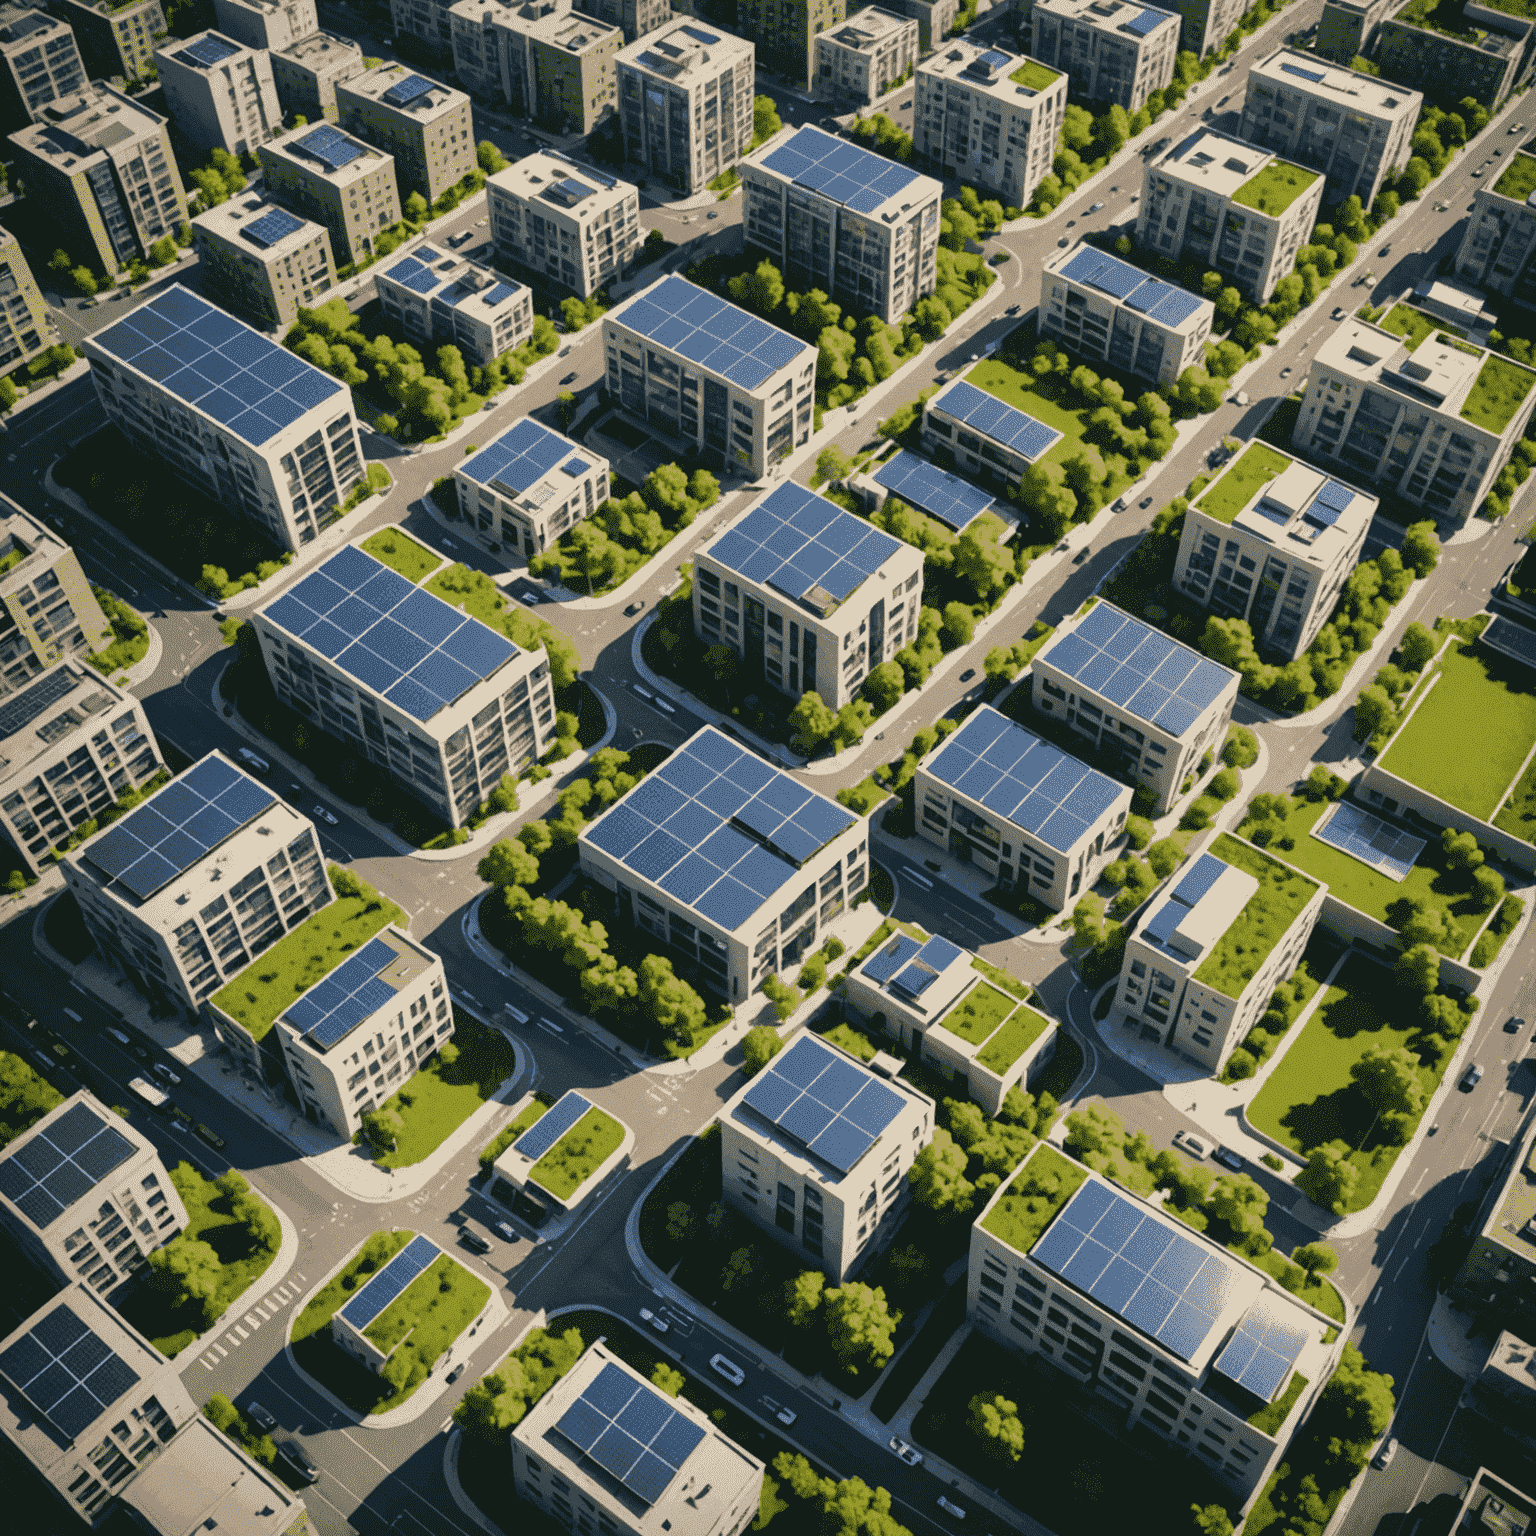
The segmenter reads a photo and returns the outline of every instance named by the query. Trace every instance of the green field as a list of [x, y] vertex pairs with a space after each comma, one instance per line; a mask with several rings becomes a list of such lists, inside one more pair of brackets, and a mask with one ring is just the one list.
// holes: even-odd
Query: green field
[[1015, 1001], [983, 981], [977, 985], [954, 1007], [938, 1021], [940, 1026], [970, 1044], [981, 1045], [989, 1039], [1016, 1005]]
[[991, 1209], [982, 1223], [984, 1228], [1017, 1252], [1027, 1253], [1074, 1193], [1087, 1179], [1087, 1169], [1045, 1143], [1040, 1143], [1033, 1150], [1010, 1189]]
[[1232, 196], [1232, 202], [1264, 213], [1271, 217], [1278, 217], [1319, 179], [1319, 173], [1281, 160], [1274, 160], [1240, 187]]
[[1256, 877], [1259, 886], [1217, 941], [1196, 972], [1195, 980], [1235, 1000], [1316, 893], [1317, 883], [1237, 838], [1224, 833], [1211, 844], [1209, 851], [1217, 858]]
[[1263, 443], [1254, 443], [1242, 453], [1204, 494], [1195, 505], [1200, 512], [1229, 526], [1262, 486], [1282, 473], [1293, 460]]
[[1009, 75], [1009, 80], [1036, 92], [1046, 89], [1060, 76], [1060, 72], [1032, 59], [1027, 59]]
[[1000, 1030], [991, 1037], [977, 1058], [978, 1063], [985, 1068], [1002, 1076], [1051, 1026], [1051, 1021], [1028, 1006], [1019, 1006]]

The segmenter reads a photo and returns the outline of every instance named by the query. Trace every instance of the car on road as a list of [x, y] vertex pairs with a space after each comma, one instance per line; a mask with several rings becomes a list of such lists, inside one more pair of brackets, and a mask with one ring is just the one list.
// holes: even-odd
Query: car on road
[[628, 616], [632, 616], [643, 610], [645, 603], [645, 599], [638, 599], [625, 606], [624, 612]]
[[1330, 318], [1335, 321], [1345, 318], [1346, 312], [1344, 306], [1338, 306], [1333, 310]]
[[640, 1318], [659, 1334], [666, 1334], [671, 1326], [662, 1318], [647, 1308], [641, 1308], [639, 1314]]
[[1064, 236], [1058, 240], [1057, 244], [1059, 248], [1066, 248], [1070, 243], [1069, 237]]
[[244, 766], [257, 774], [264, 775], [270, 772], [270, 764], [267, 760], [248, 748], [242, 748], [236, 750], [236, 755]]
[[936, 1501], [939, 1508], [958, 1520], [965, 1520], [966, 1512], [964, 1508], [956, 1504], [941, 1494]]
[[339, 826], [339, 821], [327, 808], [317, 803], [312, 807], [312, 814], [318, 817], [331, 826]]
[[483, 1255], [493, 1252], [493, 1247], [489, 1240], [469, 1227], [461, 1228], [458, 1237], [459, 1243], [473, 1252]]
[[911, 1467], [917, 1467], [923, 1464], [924, 1455], [908, 1442], [898, 1437], [892, 1436], [888, 1442], [889, 1447], [898, 1458]]
[[467, 1361], [460, 1361], [447, 1376], [445, 1379], [447, 1384], [453, 1384], [461, 1377], [467, 1367]]
[[963, 683], [971, 680], [975, 675], [975, 669], [968, 669], [961, 674], [959, 680]]
[[1516, 135], [1523, 130], [1524, 125], [1518, 122], [1507, 131], [1510, 136]]
[[1372, 1461], [1373, 1468], [1384, 1469], [1388, 1467], [1395, 1456], [1399, 1444], [1395, 1437], [1390, 1437], [1383, 1444]]
[[706, 220], [713, 220], [718, 219], [719, 216], [718, 211], [711, 211], [706, 214]]
[[1202, 1138], [1186, 1130], [1180, 1130], [1173, 1136], [1173, 1144], [1194, 1157], [1201, 1159], [1209, 1157], [1213, 1149], [1211, 1145]]
[[1525, 1018], [1518, 1016], [1510, 1016], [1505, 1022], [1503, 1027], [1505, 1033], [1514, 1034], [1519, 1033], [1525, 1026]]
[[1290, 377], [1294, 369], [1288, 366], [1281, 370], [1280, 377], [1283, 379]]
[[31, 1054], [40, 1067], [46, 1070], [56, 1065], [54, 1061], [47, 1053], [40, 1049], [33, 1049]]
[[1381, 248], [1378, 252], [1378, 256], [1384, 258], [1390, 255], [1391, 247], [1390, 243]]
[[246, 1405], [244, 1412], [246, 1418], [262, 1433], [269, 1433], [278, 1427], [276, 1417], [256, 1400], [249, 1400]]
[[498, 1236], [509, 1242], [516, 1242], [520, 1238], [518, 1233], [507, 1221], [497, 1221], [492, 1223], [492, 1230], [496, 1232]]
[[1239, 390], [1229, 397], [1230, 402], [1242, 407], [1245, 407], [1251, 402], [1246, 392], [1242, 390]]
[[320, 1471], [318, 1465], [304, 1446], [295, 1440], [285, 1438], [277, 1442], [277, 1453], [298, 1476], [308, 1483], [313, 1484], [319, 1481]]
[[1240, 1155], [1225, 1146], [1219, 1146], [1212, 1154], [1212, 1159], [1220, 1165], [1234, 1172], [1241, 1172], [1244, 1168], [1244, 1161]]
[[654, 695], [647, 689], [638, 683], [633, 683], [631, 686], [633, 692], [649, 702], [654, 700]]
[[164, 1080], [174, 1085], [179, 1085], [182, 1080], [179, 1074], [166, 1064], [157, 1062], [153, 1064], [153, 1070], [155, 1074]]
[[1090, 214], [1096, 213], [1104, 208], [1105, 204], [1100, 200], [1091, 205], [1087, 212]]
[[[130, 1039], [126, 1033], [118, 1029], [108, 1026], [105, 1032], [118, 1044], [123, 1047], [128, 1047], [131, 1043]], [[75, 1016], [78, 1023], [78, 1016]]]
[[1483, 176], [1485, 167], [1480, 166], [1473, 170], [1471, 174], [1474, 179], [1480, 178]]
[[1471, 1093], [1483, 1078], [1483, 1070], [1480, 1065], [1474, 1062], [1470, 1064], [1460, 1079], [1458, 1085], [1461, 1091]]
[[130, 1052], [140, 1061], [146, 1064], [150, 1064], [151, 1058], [149, 1050], [142, 1044], [135, 1042], [130, 1044]]
[[741, 1367], [730, 1360], [722, 1354], [717, 1353], [711, 1357], [709, 1364], [715, 1372], [734, 1386], [739, 1387], [745, 1383], [745, 1373]]
[[189, 1112], [172, 1103], [165, 1109], [165, 1114], [173, 1129], [183, 1133], [194, 1128], [193, 1118]]
[[225, 1139], [205, 1123], [199, 1123], [194, 1126], [194, 1133], [209, 1146], [216, 1150], [222, 1150], [227, 1144]]
[[578, 375], [577, 371], [572, 371], [561, 378], [559, 382], [562, 386], [573, 382], [577, 379]]
[[666, 699], [658, 695], [654, 700], [656, 708], [667, 714], [672, 715], [676, 713], [676, 708]]

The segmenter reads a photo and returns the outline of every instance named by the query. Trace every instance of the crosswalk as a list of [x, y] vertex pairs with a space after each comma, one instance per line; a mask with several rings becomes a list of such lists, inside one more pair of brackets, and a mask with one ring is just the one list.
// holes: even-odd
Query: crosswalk
[[288, 1310], [303, 1293], [303, 1283], [307, 1277], [296, 1271], [292, 1276], [276, 1287], [232, 1324], [221, 1341], [214, 1341], [201, 1357], [205, 1370], [212, 1371], [231, 1350], [239, 1347], [257, 1332], [265, 1322], [272, 1320]]

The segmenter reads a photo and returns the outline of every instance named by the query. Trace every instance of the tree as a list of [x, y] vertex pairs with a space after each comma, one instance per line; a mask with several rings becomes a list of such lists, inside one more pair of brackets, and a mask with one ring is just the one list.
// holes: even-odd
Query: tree
[[1234, 1235], [1252, 1243], [1263, 1231], [1269, 1198], [1267, 1192], [1251, 1176], [1241, 1173], [1228, 1173], [1217, 1177], [1213, 1182], [1207, 1204], [1214, 1215], [1225, 1222]]
[[556, 396], [557, 414], [561, 432], [568, 432], [574, 419], [578, 405], [577, 398], [571, 391], [562, 389]]
[[653, 1368], [650, 1379], [651, 1383], [669, 1398], [676, 1398], [686, 1384], [685, 1375], [664, 1360], [658, 1360]]
[[1391, 1376], [1369, 1370], [1361, 1353], [1352, 1345], [1346, 1344], [1338, 1367], [1320, 1397], [1317, 1415], [1322, 1421], [1318, 1431], [1325, 1438], [1330, 1432], [1347, 1445], [1363, 1448], [1368, 1446], [1384, 1432], [1391, 1421], [1395, 1408]]
[[215, 1320], [211, 1308], [218, 1295], [222, 1274], [221, 1260], [209, 1242], [180, 1235], [149, 1255], [155, 1286], [169, 1295], [173, 1306], [180, 1307], [198, 1304], [202, 1309], [204, 1323]]
[[819, 1270], [804, 1270], [785, 1284], [785, 1317], [792, 1327], [807, 1329], [819, 1317], [825, 1286], [825, 1274]]
[[999, 537], [1004, 531], [1002, 524], [989, 515], [972, 522], [955, 543], [953, 559], [953, 572], [970, 583], [978, 599], [985, 603], [1002, 590], [1014, 569], [1014, 559], [1008, 548], [999, 542]]
[[690, 1048], [696, 1034], [706, 1026], [707, 1018], [704, 1001], [691, 985], [674, 974], [672, 963], [666, 957], [650, 954], [642, 961], [638, 974], [638, 1001], [670, 1042]]
[[1420, 898], [1399, 930], [1400, 939], [1406, 948], [1423, 944], [1435, 947], [1449, 935], [1445, 914], [1442, 909], [1427, 902], [1424, 898]]
[[397, 1110], [387, 1103], [378, 1109], [365, 1113], [362, 1117], [362, 1127], [364, 1134], [378, 1152], [394, 1151], [399, 1136], [404, 1130], [403, 1121]]
[[935, 1130], [932, 1141], [917, 1156], [907, 1174], [913, 1200], [943, 1220], [969, 1214], [975, 1203], [975, 1186], [966, 1178], [967, 1156], [947, 1131], [941, 1127]]
[[426, 200], [419, 191], [413, 191], [407, 198], [402, 208], [403, 215], [410, 223], [419, 225], [429, 217], [430, 208]]
[[581, 1332], [572, 1326], [558, 1336], [537, 1328], [496, 1370], [489, 1373], [467, 1392], [454, 1411], [454, 1420], [465, 1433], [487, 1441], [505, 1442], [506, 1435], [559, 1377], [569, 1370], [585, 1347]]
[[1315, 1281], [1318, 1276], [1330, 1273], [1336, 1269], [1338, 1264], [1338, 1254], [1329, 1244], [1320, 1241], [1299, 1246], [1292, 1253], [1292, 1261], [1305, 1271], [1309, 1281]]
[[666, 1235], [669, 1241], [678, 1243], [685, 1242], [693, 1231], [694, 1223], [689, 1204], [681, 1200], [669, 1204], [666, 1214]]
[[765, 317], [772, 313], [783, 301], [785, 290], [782, 274], [776, 266], [764, 258], [753, 271], [730, 279], [728, 289], [733, 300]]
[[1230, 1516], [1225, 1508], [1214, 1503], [1206, 1506], [1192, 1505], [1191, 1511], [1198, 1536], [1232, 1536], [1233, 1526]]
[[1124, 1120], [1100, 1100], [1092, 1100], [1084, 1109], [1075, 1111], [1066, 1118], [1067, 1131], [1066, 1144], [1068, 1151], [1080, 1157], [1090, 1154], [1115, 1154], [1120, 1152], [1125, 1144], [1126, 1134]]
[[1014, 1462], [1021, 1460], [1024, 1441], [1024, 1428], [1018, 1414], [1017, 1404], [996, 1391], [978, 1393], [971, 1398], [967, 1410], [967, 1424], [972, 1433], [981, 1440], [991, 1455]]
[[739, 1287], [745, 1287], [755, 1271], [754, 1250], [746, 1245], [733, 1251], [722, 1271], [721, 1280], [721, 1289], [728, 1294]]
[[1304, 1168], [1295, 1181], [1309, 1199], [1340, 1217], [1345, 1213], [1359, 1179], [1359, 1168], [1351, 1161], [1349, 1145], [1341, 1139], [1313, 1148]]
[[1394, 975], [1399, 985], [1409, 990], [1425, 994], [1434, 992], [1439, 984], [1440, 957], [1438, 951], [1427, 944], [1420, 943], [1408, 948], [1397, 959], [1394, 969]]
[[883, 1287], [873, 1287], [861, 1282], [850, 1282], [840, 1287], [825, 1290], [822, 1307], [830, 1347], [848, 1374], [856, 1377], [879, 1370], [894, 1354], [894, 1334], [902, 1314], [890, 1311]]
[[536, 883], [539, 873], [539, 861], [521, 842], [513, 839], [496, 841], [477, 862], [476, 873], [481, 880], [499, 890], [512, 886], [529, 887]]
[[831, 734], [836, 722], [836, 714], [815, 691], [807, 691], [789, 713], [788, 722], [792, 731], [795, 750], [803, 756], [811, 756]]
[[1411, 567], [1418, 578], [1425, 578], [1435, 570], [1439, 561], [1441, 547], [1434, 522], [1427, 520], [1410, 524], [1406, 531], [1400, 549], [1400, 555], [1405, 565]]
[[1373, 683], [1364, 688], [1355, 702], [1353, 736], [1357, 742], [1368, 742], [1378, 734], [1390, 727], [1395, 720], [1396, 714], [1392, 699], [1380, 685]]
[[893, 660], [884, 662], [872, 669], [863, 682], [862, 691], [877, 713], [885, 713], [899, 701], [905, 690], [905, 676], [899, 664]]
[[957, 601], [952, 601], [944, 605], [940, 635], [943, 650], [948, 651], [969, 643], [974, 637], [975, 620], [969, 606]]
[[753, 101], [754, 148], [758, 147], [782, 129], [783, 125], [772, 96], [756, 95]]
[[1432, 632], [1420, 621], [1413, 621], [1405, 629], [1399, 644], [1399, 655], [1403, 665], [1416, 672], [1421, 670], [1434, 655], [1438, 647]]
[[1478, 895], [1478, 899], [1484, 910], [1491, 909], [1505, 895], [1505, 880], [1498, 871], [1485, 864], [1474, 871], [1473, 879]]
[[1230, 767], [1240, 769], [1252, 766], [1258, 759], [1258, 744], [1253, 732], [1246, 727], [1234, 724], [1229, 730], [1222, 752], [1222, 761]]
[[744, 1069], [748, 1077], [754, 1076], [766, 1066], [783, 1047], [783, 1042], [776, 1031], [768, 1025], [759, 1025], [750, 1030], [743, 1040]]
[[1350, 1067], [1350, 1079], [1378, 1115], [1393, 1113], [1416, 1115], [1422, 1110], [1426, 1095], [1419, 1077], [1418, 1058], [1404, 1046], [1375, 1045], [1367, 1048]]
[[848, 455], [834, 445], [829, 445], [819, 453], [816, 463], [816, 480], [818, 484], [843, 479], [853, 470], [854, 462]]
[[1484, 864], [1485, 856], [1472, 832], [1458, 832], [1446, 827], [1442, 834], [1442, 851], [1449, 868], [1467, 873]]
[[71, 277], [78, 292], [82, 295], [87, 297], [94, 296], [98, 291], [99, 285], [96, 278], [89, 268], [82, 265], [73, 269]]

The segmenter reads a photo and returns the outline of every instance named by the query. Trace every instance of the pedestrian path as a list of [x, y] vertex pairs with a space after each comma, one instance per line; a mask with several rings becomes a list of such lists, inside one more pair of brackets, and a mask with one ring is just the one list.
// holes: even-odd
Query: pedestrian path
[[212, 1371], [233, 1349], [237, 1349], [260, 1329], [263, 1324], [283, 1316], [304, 1293], [302, 1284], [308, 1277], [296, 1270], [290, 1278], [274, 1288], [259, 1302], [254, 1303], [219, 1339], [213, 1340], [200, 1356], [205, 1370]]

